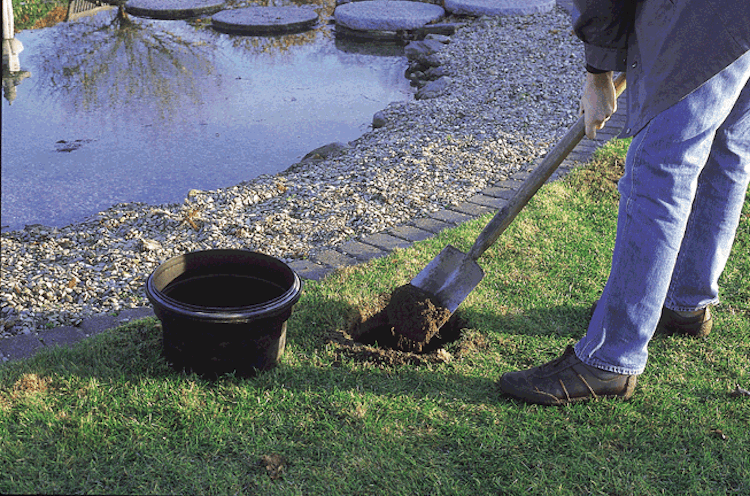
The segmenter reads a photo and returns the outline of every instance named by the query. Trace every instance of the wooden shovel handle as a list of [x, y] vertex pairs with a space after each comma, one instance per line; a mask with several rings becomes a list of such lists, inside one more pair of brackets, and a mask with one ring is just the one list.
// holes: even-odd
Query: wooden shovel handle
[[[585, 133], [584, 115], [581, 115], [576, 123], [572, 125], [564, 136], [544, 158], [539, 165], [524, 182], [507, 204], [503, 206], [485, 227], [478, 237], [468, 254], [471, 259], [476, 261], [497, 239], [512, 222], [518, 214], [581, 140]], [[617, 99], [626, 87], [625, 73], [621, 73], [613, 80]]]

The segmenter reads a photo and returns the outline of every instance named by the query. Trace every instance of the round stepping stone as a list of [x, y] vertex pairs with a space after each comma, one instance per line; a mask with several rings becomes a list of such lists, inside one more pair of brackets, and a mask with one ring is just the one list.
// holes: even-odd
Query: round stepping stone
[[222, 11], [212, 16], [212, 26], [219, 31], [237, 34], [259, 35], [295, 32], [311, 28], [318, 20], [318, 14], [313, 10], [309, 8], [291, 6], [287, 7], [262, 7], [258, 6]]
[[445, 10], [456, 15], [489, 16], [499, 16], [526, 15], [538, 13], [543, 13], [551, 11], [555, 5], [555, 0], [445, 0]]
[[349, 29], [359, 31], [405, 31], [418, 29], [429, 23], [442, 18], [445, 14], [445, 10], [439, 6], [421, 2], [381, 0], [367, 0], [352, 2], [338, 6], [334, 12], [334, 17], [337, 24]]
[[211, 0], [130, 0], [125, 6], [126, 12], [136, 16], [172, 20], [193, 18], [213, 14], [223, 9], [225, 5], [223, 1]]

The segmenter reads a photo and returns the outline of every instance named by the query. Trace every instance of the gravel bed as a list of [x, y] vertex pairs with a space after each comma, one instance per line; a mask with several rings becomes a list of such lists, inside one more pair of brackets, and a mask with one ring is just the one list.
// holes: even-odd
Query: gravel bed
[[572, 34], [569, 15], [559, 6], [549, 13], [515, 17], [473, 19], [451, 37], [450, 43], [437, 55], [451, 82], [445, 94], [434, 98], [391, 104], [382, 111], [386, 124], [365, 134], [342, 151], [324, 159], [314, 158], [292, 166], [287, 171], [216, 191], [191, 191], [183, 203], [155, 205], [137, 203], [119, 204], [80, 223], [60, 228], [33, 226], [1, 234], [0, 338], [62, 325], [75, 325], [90, 315], [147, 305], [143, 285], [148, 275], [165, 259], [190, 251], [217, 248], [241, 248], [259, 251], [289, 262], [306, 258], [312, 253], [370, 233], [380, 232], [460, 202], [542, 156], [576, 119], [583, 72], [583, 46]]

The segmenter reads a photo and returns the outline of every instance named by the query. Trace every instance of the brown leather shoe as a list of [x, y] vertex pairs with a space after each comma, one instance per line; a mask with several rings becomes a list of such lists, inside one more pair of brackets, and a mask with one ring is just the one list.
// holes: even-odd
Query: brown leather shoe
[[506, 394], [526, 402], [547, 405], [563, 405], [598, 398], [621, 398], [627, 400], [632, 396], [636, 385], [637, 375], [624, 375], [605, 371], [586, 365], [576, 356], [572, 346], [568, 346], [562, 356], [543, 365], [520, 371], [505, 373], [499, 380], [499, 387]]
[[[713, 323], [710, 308], [706, 307], [699, 315], [692, 317], [683, 317], [674, 311], [664, 307], [656, 330], [657, 333], [667, 335], [682, 335], [701, 338], [708, 336], [712, 328]], [[592, 316], [599, 301], [593, 303], [590, 312], [590, 316]]]
[[708, 336], [712, 328], [712, 316], [709, 308], [707, 307], [699, 314], [693, 317], [683, 317], [674, 311], [667, 308], [663, 308], [661, 317], [657, 326], [657, 332], [668, 335], [679, 334], [693, 337], [702, 338]]

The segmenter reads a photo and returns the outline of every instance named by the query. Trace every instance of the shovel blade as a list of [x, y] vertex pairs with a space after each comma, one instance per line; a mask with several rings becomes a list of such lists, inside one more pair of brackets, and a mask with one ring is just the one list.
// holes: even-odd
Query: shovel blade
[[424, 269], [413, 278], [409, 284], [435, 296], [439, 303], [453, 313], [484, 277], [484, 273], [480, 266], [470, 257], [451, 245], [447, 245]]

